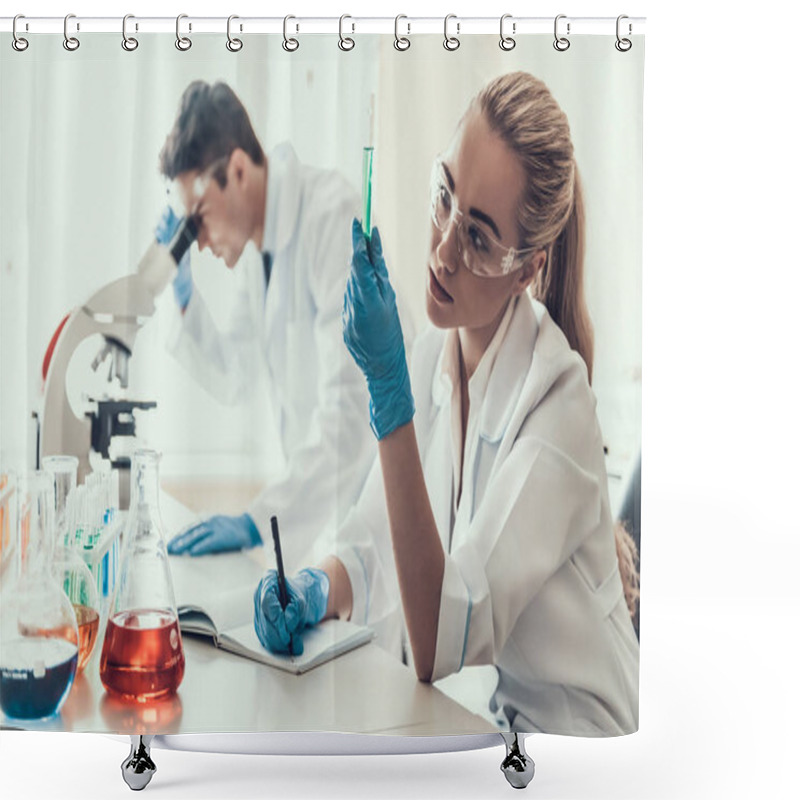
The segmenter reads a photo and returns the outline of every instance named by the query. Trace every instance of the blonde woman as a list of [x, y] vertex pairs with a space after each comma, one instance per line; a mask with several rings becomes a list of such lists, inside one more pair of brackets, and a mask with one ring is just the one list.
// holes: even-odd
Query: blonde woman
[[493, 664], [499, 681], [488, 703], [503, 729], [602, 736], [629, 733], [638, 728], [638, 647], [621, 578], [609, 505], [602, 438], [591, 388], [593, 334], [583, 295], [584, 224], [581, 190], [567, 119], [543, 82], [526, 73], [513, 73], [494, 80], [474, 98], [432, 174], [427, 313], [434, 326], [416, 342], [409, 376], [402, 334], [377, 229], [369, 241], [354, 221], [352, 269], [345, 300], [344, 339], [369, 384], [371, 426], [379, 441], [379, 459], [358, 502], [341, 529], [337, 553], [289, 580], [290, 603], [282, 610], [274, 571], [262, 580], [255, 594], [255, 625], [262, 643], [274, 650], [302, 649], [302, 629], [327, 617], [349, 618], [375, 627], [384, 646], [398, 653], [406, 635], [418, 679], [431, 682], [470, 665]]

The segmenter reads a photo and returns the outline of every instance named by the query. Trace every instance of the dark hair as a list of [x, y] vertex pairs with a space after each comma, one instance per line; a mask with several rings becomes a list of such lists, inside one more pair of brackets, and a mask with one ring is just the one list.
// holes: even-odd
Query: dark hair
[[[166, 177], [172, 179], [185, 172], [195, 170], [202, 171], [215, 162], [229, 156], [237, 147], [246, 152], [255, 164], [262, 164], [265, 158], [263, 150], [256, 136], [246, 110], [237, 96], [227, 84], [220, 82], [211, 85], [204, 81], [198, 80], [191, 83], [183, 93], [174, 125], [167, 138], [160, 154], [160, 171]], [[221, 167], [213, 175], [223, 189], [226, 184], [226, 171]]]

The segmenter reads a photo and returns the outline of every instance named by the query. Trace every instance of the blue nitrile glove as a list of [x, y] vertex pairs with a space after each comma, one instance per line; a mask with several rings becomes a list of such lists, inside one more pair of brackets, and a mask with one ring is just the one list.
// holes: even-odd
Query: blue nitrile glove
[[360, 222], [354, 219], [352, 229], [353, 251], [351, 270], [346, 289], [343, 310], [344, 340], [355, 361], [366, 377], [370, 396], [370, 424], [378, 440], [412, 420], [415, 409], [406, 361], [402, 330], [397, 309], [395, 294], [391, 285], [383, 256], [379, 230], [373, 227], [370, 241], [365, 238]]
[[281, 607], [278, 574], [276, 570], [270, 570], [260, 582], [254, 594], [254, 625], [259, 640], [265, 648], [276, 653], [290, 653], [290, 639], [292, 655], [301, 655], [304, 650], [302, 636], [304, 628], [318, 624], [324, 616], [327, 608], [330, 582], [326, 572], [315, 568], [302, 569], [294, 578], [286, 578], [286, 587], [289, 600], [285, 609]]
[[168, 553], [173, 555], [187, 553], [194, 556], [252, 548], [263, 543], [257, 527], [249, 514], [245, 513], [237, 517], [221, 515], [214, 516], [190, 528], [172, 539], [168, 544]]
[[[192, 279], [189, 250], [188, 249], [178, 265], [178, 270], [176, 276], [173, 280], [173, 289], [176, 301], [181, 309], [185, 310], [189, 302], [192, 291]], [[156, 240], [163, 245], [169, 244], [182, 221], [175, 213], [171, 206], [168, 206], [163, 213], [156, 229], [155, 234]]]

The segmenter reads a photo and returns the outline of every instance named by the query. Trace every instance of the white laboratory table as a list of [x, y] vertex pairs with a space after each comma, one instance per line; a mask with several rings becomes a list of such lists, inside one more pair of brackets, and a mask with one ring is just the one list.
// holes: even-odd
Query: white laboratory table
[[[126, 734], [173, 734], [184, 733], [313, 731], [422, 736], [495, 733], [499, 731], [486, 719], [471, 712], [435, 687], [418, 681], [413, 670], [372, 642], [298, 676], [216, 649], [206, 637], [183, 635], [186, 664], [184, 679], [172, 699], [142, 704], [123, 702], [106, 692], [99, 678], [99, 664], [104, 632], [102, 626], [91, 658], [84, 671], [78, 675], [59, 715], [51, 720], [31, 723], [5, 719], [0, 712], [0, 728]], [[169, 492], [197, 510], [227, 511], [230, 506], [231, 493], [222, 492], [228, 504], [211, 494], [208, 486], [196, 493], [212, 508], [200, 509], [173, 482]]]
[[186, 665], [185, 676], [176, 694], [169, 700], [142, 704], [122, 702], [106, 692], [99, 678], [100, 639], [84, 672], [78, 675], [59, 716], [48, 721], [27, 723], [0, 717], [0, 728], [126, 734], [156, 734], [281, 731], [325, 731], [418, 736], [498, 732], [488, 721], [471, 713], [436, 688], [418, 681], [413, 671], [376, 645], [369, 643], [299, 677], [217, 649], [202, 637], [183, 636]]

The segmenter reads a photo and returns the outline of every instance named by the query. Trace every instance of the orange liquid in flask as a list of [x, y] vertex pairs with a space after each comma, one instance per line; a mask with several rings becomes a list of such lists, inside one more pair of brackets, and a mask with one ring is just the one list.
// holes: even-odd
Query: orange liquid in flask
[[[86, 666], [92, 653], [99, 627], [99, 615], [97, 611], [87, 606], [72, 604], [78, 627], [78, 645], [79, 649], [77, 671], [81, 671]], [[66, 626], [58, 628], [46, 629], [35, 629], [24, 625], [19, 627], [21, 633], [26, 636], [37, 636], [49, 638], [61, 638], [72, 641], [74, 634], [71, 628]]]
[[177, 619], [173, 612], [152, 609], [119, 612], [109, 619], [100, 664], [100, 677], [104, 686], [109, 692], [142, 702], [163, 697], [176, 691], [182, 680], [185, 668], [185, 661]]
[[98, 613], [95, 609], [81, 605], [73, 605], [79, 631], [79, 648], [78, 671], [81, 671], [86, 665], [93, 651], [99, 627], [99, 617]]

